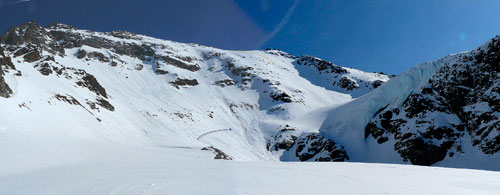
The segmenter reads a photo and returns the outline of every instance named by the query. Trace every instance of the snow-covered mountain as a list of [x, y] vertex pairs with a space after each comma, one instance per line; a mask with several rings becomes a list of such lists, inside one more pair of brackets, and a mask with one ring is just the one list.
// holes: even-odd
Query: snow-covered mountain
[[[87, 140], [153, 147], [212, 147], [236, 160], [279, 160], [282, 151], [270, 152], [270, 145], [285, 126], [292, 126], [297, 134], [301, 134], [304, 140], [310, 140], [309, 133], [317, 133], [322, 116], [306, 122], [297, 119], [317, 110], [345, 103], [362, 94], [372, 90], [390, 79], [387, 75], [367, 72], [341, 67], [321, 59], [308, 56], [297, 57], [278, 50], [254, 51], [229, 51], [193, 44], [185, 44], [162, 40], [122, 31], [103, 33], [76, 29], [68, 25], [54, 24], [45, 28], [30, 22], [11, 29], [0, 38], [1, 50], [0, 104], [2, 108], [0, 129], [3, 137], [11, 137], [1, 145], [10, 145], [9, 140], [16, 138], [16, 145], [31, 147], [37, 142], [36, 150], [45, 145], [72, 140]], [[19, 157], [16, 151], [3, 146], [0, 152], [16, 163]], [[310, 160], [344, 160], [323, 158], [319, 154]], [[315, 140], [328, 143], [332, 141], [315, 136]], [[231, 129], [228, 131], [216, 131], [221, 129]]]
[[420, 65], [399, 76], [374, 73], [343, 67], [315, 57], [305, 55], [298, 57], [279, 50], [270, 49], [262, 51], [233, 51], [157, 39], [124, 31], [117, 31], [106, 33], [81, 30], [62, 24], [41, 27], [32, 21], [11, 29], [0, 37], [0, 107], [0, 155], [6, 157], [0, 164], [0, 175], [18, 174], [33, 169], [43, 169], [77, 164], [98, 159], [107, 163], [129, 151], [145, 159], [158, 155], [177, 156], [190, 155], [189, 160], [206, 157], [238, 161], [337, 161], [376, 162], [444, 166], [500, 170], [499, 147], [499, 48], [498, 37], [474, 51], [452, 55]]
[[339, 107], [331, 109], [329, 115], [323, 124], [320, 130], [326, 137], [330, 138], [344, 146], [352, 160], [370, 162], [410, 163], [420, 165], [436, 165], [450, 167], [461, 167], [500, 170], [500, 123], [499, 119], [500, 93], [499, 89], [500, 63], [500, 37], [497, 36], [484, 45], [473, 51], [450, 55], [438, 60], [422, 64], [393, 79], [373, 92]]

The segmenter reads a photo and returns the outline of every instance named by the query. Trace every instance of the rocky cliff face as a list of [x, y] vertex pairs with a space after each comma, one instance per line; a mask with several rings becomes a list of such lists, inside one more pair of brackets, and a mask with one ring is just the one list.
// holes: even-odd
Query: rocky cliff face
[[6, 56], [3, 50], [4, 49], [0, 47], [0, 97], [8, 98], [12, 94], [12, 90], [11, 89], [5, 81], [4, 74], [5, 76], [4, 69], [6, 70], [6, 71], [14, 69], [14, 66], [11, 61], [11, 58]]
[[500, 99], [499, 89], [500, 85], [499, 72], [500, 68], [500, 39], [496, 37], [483, 46], [473, 51], [467, 53], [457, 54], [453, 60], [446, 63], [431, 77], [425, 85], [411, 93], [402, 104], [391, 104], [377, 112], [374, 118], [366, 127], [365, 133], [366, 137], [376, 139], [379, 144], [393, 144], [395, 149], [405, 161], [420, 165], [431, 165], [447, 158], [453, 159], [453, 157], [464, 153], [464, 144], [471, 142], [473, 146], [486, 155], [496, 155], [500, 150], [500, 121], [499, 117]]

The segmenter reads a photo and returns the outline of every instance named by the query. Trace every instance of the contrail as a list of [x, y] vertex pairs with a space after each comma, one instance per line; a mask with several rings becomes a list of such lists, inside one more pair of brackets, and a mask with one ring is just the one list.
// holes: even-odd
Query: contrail
[[295, 0], [294, 2], [285, 15], [279, 24], [275, 27], [273, 31], [269, 34], [260, 42], [258, 46], [259, 48], [263, 46], [266, 42], [273, 38], [277, 33], [281, 31], [281, 30], [289, 21], [290, 20], [293, 13], [300, 1], [301, 0]]

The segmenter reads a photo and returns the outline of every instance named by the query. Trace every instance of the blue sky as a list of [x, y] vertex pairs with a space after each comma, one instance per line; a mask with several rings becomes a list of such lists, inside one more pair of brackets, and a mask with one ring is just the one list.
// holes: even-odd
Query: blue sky
[[369, 0], [363, 1], [343, 0], [162, 0], [40, 0], [22, 1], [0, 0], [0, 31], [6, 32], [9, 27], [33, 20], [42, 25], [48, 25], [54, 21], [65, 23], [80, 28], [98, 31], [126, 30], [155, 37], [177, 41], [197, 43], [227, 49], [247, 49], [276, 48], [298, 55], [306, 54], [321, 57], [343, 66], [358, 68], [363, 70], [398, 74], [422, 62], [436, 59], [445, 55], [473, 49], [500, 33], [500, 0]]

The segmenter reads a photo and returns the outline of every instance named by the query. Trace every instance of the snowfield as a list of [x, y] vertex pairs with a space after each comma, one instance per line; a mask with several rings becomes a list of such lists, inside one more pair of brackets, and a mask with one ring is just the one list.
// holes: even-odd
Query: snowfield
[[[90, 156], [75, 162], [33, 170], [7, 174], [0, 174], [0, 194], [114, 194], [118, 195], [135, 194], [221, 194], [233, 195], [240, 194], [270, 195], [281, 194], [455, 194], [497, 194], [500, 190], [500, 173], [489, 171], [401, 165], [368, 163], [316, 162], [301, 162], [291, 163], [267, 161], [235, 161], [213, 160], [211, 152], [203, 152], [196, 148], [125, 148], [117, 145], [114, 151], [107, 151], [110, 147], [103, 147], [104, 151], [91, 146], [85, 149]], [[9, 167], [4, 162], [1, 167]]]

